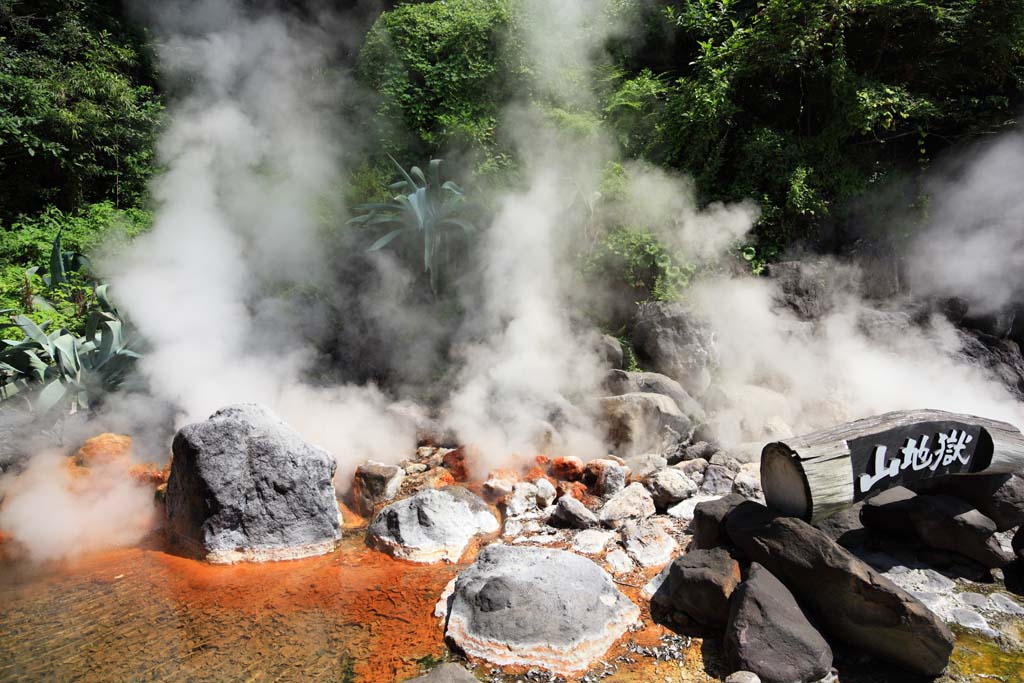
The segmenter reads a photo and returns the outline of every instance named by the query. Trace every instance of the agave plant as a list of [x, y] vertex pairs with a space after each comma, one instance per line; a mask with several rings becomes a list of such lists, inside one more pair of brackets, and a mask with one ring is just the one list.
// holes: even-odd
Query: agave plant
[[77, 337], [64, 328], [47, 333], [46, 324], [38, 325], [26, 316], [17, 314], [12, 323], [1, 325], [6, 328], [19, 328], [25, 337], [20, 340], [0, 339], [0, 402], [20, 395], [26, 397], [32, 409], [39, 414], [48, 413], [61, 403], [68, 412], [87, 410], [97, 395], [116, 389], [120, 385], [129, 369], [139, 355], [130, 349], [123, 324], [107, 296], [107, 284], [96, 287], [96, 294], [101, 310], [90, 313], [84, 337]]
[[415, 165], [407, 172], [393, 157], [388, 156], [401, 175], [401, 179], [389, 187], [397, 193], [390, 202], [366, 204], [357, 207], [363, 214], [350, 220], [350, 224], [385, 232], [368, 247], [368, 251], [377, 251], [393, 244], [410, 243], [416, 246], [417, 257], [422, 254], [423, 272], [429, 274], [430, 287], [435, 299], [438, 294], [442, 264], [450, 265], [457, 241], [472, 238], [476, 231], [475, 225], [460, 215], [467, 207], [464, 190], [451, 180], [442, 183], [441, 174], [442, 159], [434, 159], [429, 162], [427, 174]]

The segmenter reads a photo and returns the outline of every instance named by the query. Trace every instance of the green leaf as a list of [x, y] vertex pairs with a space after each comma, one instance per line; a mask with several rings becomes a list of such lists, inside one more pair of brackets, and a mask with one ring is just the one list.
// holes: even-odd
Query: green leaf
[[67, 387], [59, 378], [51, 382], [41, 391], [36, 399], [35, 406], [36, 410], [40, 413], [47, 413], [64, 398], [67, 392]]
[[375, 251], [381, 249], [387, 245], [400, 235], [404, 233], [413, 232], [413, 230], [406, 228], [399, 228], [388, 233], [374, 242], [366, 251]]
[[24, 315], [19, 315], [15, 317], [15, 322], [27, 337], [42, 347], [48, 353], [52, 353], [52, 349], [50, 341], [42, 328]]
[[58, 231], [51, 250], [50, 261], [49, 286], [53, 288], [58, 286], [66, 281], [61, 239], [62, 229]]

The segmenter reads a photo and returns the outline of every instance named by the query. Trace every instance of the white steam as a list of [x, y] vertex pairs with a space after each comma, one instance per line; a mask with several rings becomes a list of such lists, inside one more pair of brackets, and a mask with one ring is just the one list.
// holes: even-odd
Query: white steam
[[152, 231], [138, 240], [111, 269], [117, 298], [150, 346], [140, 366], [156, 395], [181, 407], [184, 421], [202, 420], [224, 405], [252, 400], [267, 405], [307, 437], [336, 454], [342, 467], [339, 480], [364, 458], [394, 462], [414, 445], [410, 427], [385, 413], [386, 399], [372, 388], [313, 388], [301, 380], [315, 353], [302, 340], [302, 316], [272, 292], [316, 284], [328, 270], [318, 236], [323, 212], [338, 198], [340, 135], [330, 124], [344, 94], [344, 82], [328, 76], [324, 61], [333, 36], [314, 25], [267, 13], [254, 14], [227, 0], [174, 3], [156, 11], [162, 70], [184, 94], [170, 106], [170, 121], [160, 140], [159, 155], [167, 169], [152, 186], [158, 206]]
[[40, 561], [68, 558], [86, 551], [107, 547], [134, 544], [141, 540], [152, 527], [155, 515], [152, 487], [131, 479], [127, 474], [125, 461], [99, 463], [76, 475], [68, 465], [68, 459], [61, 454], [49, 452], [35, 455], [19, 475], [0, 478], [0, 498], [4, 502], [0, 510], [0, 527], [26, 548], [31, 559]]
[[932, 178], [925, 189], [931, 199], [928, 208], [929, 220], [925, 229], [913, 243], [906, 258], [911, 286], [921, 294], [962, 297], [968, 301], [973, 313], [993, 313], [1024, 300], [1024, 195], [1021, 191], [1021, 180], [1024, 176], [1024, 133], [1011, 133], [990, 144], [985, 145], [955, 171]]

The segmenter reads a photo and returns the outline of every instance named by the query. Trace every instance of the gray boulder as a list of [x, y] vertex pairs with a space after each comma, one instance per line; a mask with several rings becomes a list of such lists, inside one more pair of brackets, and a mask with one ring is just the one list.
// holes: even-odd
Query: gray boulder
[[905, 487], [895, 487], [880, 493], [866, 501], [861, 511], [861, 520], [867, 528], [898, 535], [916, 537], [932, 548], [952, 551], [974, 560], [989, 568], [1003, 567], [1013, 559], [1001, 547], [994, 535], [997, 525], [965, 501], [947, 495], [917, 495]]
[[610, 498], [603, 506], [598, 517], [602, 524], [611, 528], [619, 528], [629, 521], [640, 521], [656, 513], [655, 503], [648, 491], [639, 482], [634, 482]]
[[747, 500], [726, 517], [726, 530], [732, 542], [740, 548], [749, 559], [765, 566], [791, 590], [825, 630], [835, 637], [868, 653], [922, 675], [937, 676], [945, 669], [953, 648], [953, 635], [943, 622], [919, 601], [833, 541], [823, 532], [796, 518], [778, 517], [762, 505]]
[[369, 526], [369, 539], [375, 546], [394, 557], [420, 563], [428, 563], [442, 561], [457, 562], [475, 535], [495, 533], [499, 528], [499, 521], [480, 498], [463, 488], [456, 486], [449, 486], [442, 489], [424, 489], [413, 496], [388, 505], [379, 512]]
[[910, 488], [921, 494], [946, 494], [966, 501], [995, 523], [999, 531], [1009, 530], [1024, 523], [1024, 476], [1017, 474], [972, 474], [968, 475], [950, 475], [913, 482]]
[[479, 683], [478, 679], [471, 673], [463, 667], [457, 664], [451, 663], [443, 663], [425, 674], [409, 680], [405, 683]]
[[597, 459], [587, 463], [584, 483], [590, 483], [597, 494], [603, 496], [611, 496], [625, 488], [630, 471], [628, 467], [610, 459]]
[[251, 403], [225, 407], [204, 422], [187, 425], [177, 433], [172, 443], [173, 458], [166, 496], [167, 527], [173, 540], [213, 563], [294, 559], [332, 552], [341, 536], [340, 519], [333, 483], [336, 462], [328, 452], [304, 442], [296, 432], [265, 407]]
[[724, 683], [762, 683], [760, 678], [752, 672], [744, 671], [737, 671], [726, 677]]
[[563, 495], [557, 501], [549, 520], [554, 525], [568, 528], [587, 529], [599, 526], [600, 522], [597, 516], [580, 501], [568, 495]]
[[820, 679], [831, 671], [833, 659], [831, 648], [818, 631], [814, 628], [793, 596], [782, 583], [760, 564], [752, 563], [748, 577], [732, 594], [729, 621], [725, 634], [724, 647], [726, 658], [731, 668], [745, 670], [755, 673], [766, 683], [809, 683]]
[[457, 578], [448, 615], [446, 637], [468, 655], [502, 666], [538, 667], [563, 675], [586, 669], [610, 648], [640, 616], [639, 609], [617, 589], [611, 577], [592, 561], [569, 552], [546, 548], [492, 545], [481, 551], [475, 563], [463, 571]]
[[686, 628], [722, 628], [728, 622], [730, 597], [741, 580], [740, 567], [725, 549], [718, 548], [692, 551], [674, 560], [669, 567], [665, 580], [652, 596], [652, 609], [662, 619], [676, 626]]
[[663, 468], [648, 476], [644, 483], [651, 494], [656, 505], [661, 508], [669, 507], [696, 494], [698, 487], [685, 473], [675, 468]]
[[604, 386], [610, 395], [622, 395], [630, 393], [654, 393], [667, 396], [673, 400], [683, 413], [696, 423], [704, 422], [706, 416], [704, 410], [698, 402], [675, 380], [662, 374], [653, 372], [629, 372], [621, 370], [616, 370], [609, 373], [604, 382]]
[[690, 395], [701, 396], [710, 384], [712, 369], [717, 365], [718, 359], [713, 332], [709, 324], [681, 303], [648, 302], [640, 305], [633, 328], [632, 341], [640, 360], [650, 365], [656, 371], [677, 380]]
[[357, 510], [362, 515], [372, 515], [379, 506], [393, 499], [397, 496], [404, 478], [405, 470], [397, 466], [390, 466], [378, 462], [370, 461], [357, 467], [354, 477], [353, 486], [353, 495]]
[[693, 423], [680, 410], [672, 399], [661, 394], [645, 393], [631, 393], [623, 395], [599, 398], [601, 422], [605, 430], [608, 443], [615, 449], [616, 454], [625, 457], [641, 453], [661, 450], [667, 446], [666, 442], [687, 437], [693, 430]]

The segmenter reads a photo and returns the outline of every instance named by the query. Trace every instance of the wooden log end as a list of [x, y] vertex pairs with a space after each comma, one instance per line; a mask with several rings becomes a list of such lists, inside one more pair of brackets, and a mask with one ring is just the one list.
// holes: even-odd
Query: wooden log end
[[785, 444], [780, 442], [767, 444], [762, 451], [760, 471], [762, 487], [767, 505], [786, 515], [810, 521], [813, 510], [810, 486], [798, 455]]

